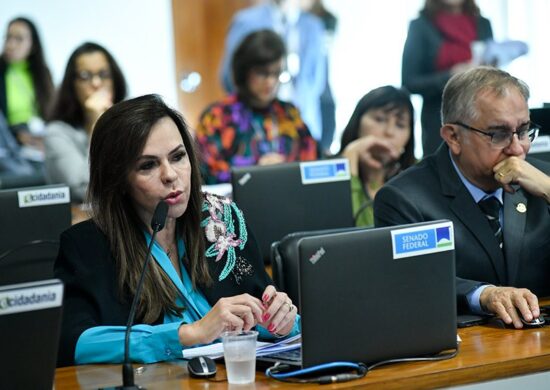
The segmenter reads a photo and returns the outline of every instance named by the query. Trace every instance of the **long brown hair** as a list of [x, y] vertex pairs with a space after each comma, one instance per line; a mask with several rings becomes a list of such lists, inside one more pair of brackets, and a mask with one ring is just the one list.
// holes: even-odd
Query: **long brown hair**
[[[152, 128], [161, 118], [168, 117], [172, 119], [180, 131], [190, 162], [192, 171], [190, 197], [187, 209], [177, 222], [177, 231], [181, 232], [186, 248], [186, 260], [190, 267], [190, 273], [194, 284], [198, 282], [207, 283], [211, 281], [204, 255], [205, 242], [200, 226], [203, 197], [201, 190], [201, 178], [193, 139], [189, 133], [186, 123], [180, 114], [166, 105], [158, 95], [147, 95], [115, 104], [99, 118], [93, 132], [90, 148], [90, 181], [88, 191], [88, 200], [92, 208], [92, 217], [94, 221], [107, 237], [117, 267], [119, 292], [122, 301], [129, 301], [134, 295], [146, 254], [146, 244], [144, 233], [147, 229], [139, 218], [128, 195], [128, 177], [143, 150]], [[151, 323], [158, 319], [162, 313], [180, 314], [184, 309], [174, 303], [179, 292], [161, 268], [153, 261], [147, 271], [137, 313], [139, 319], [146, 323]]]

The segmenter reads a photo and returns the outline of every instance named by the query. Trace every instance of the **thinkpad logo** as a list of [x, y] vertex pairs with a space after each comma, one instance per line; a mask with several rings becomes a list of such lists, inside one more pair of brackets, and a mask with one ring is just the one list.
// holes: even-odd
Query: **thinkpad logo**
[[324, 248], [322, 247], [321, 247], [311, 256], [309, 260], [311, 264], [316, 264], [326, 252]]

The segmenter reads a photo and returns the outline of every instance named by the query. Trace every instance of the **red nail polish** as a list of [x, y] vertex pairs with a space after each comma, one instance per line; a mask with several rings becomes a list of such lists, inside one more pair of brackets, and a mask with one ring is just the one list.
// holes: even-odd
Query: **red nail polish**
[[275, 328], [276, 327], [272, 324], [270, 324], [268, 328], [268, 331], [273, 332]]
[[264, 322], [266, 321], [270, 318], [270, 314], [269, 313], [265, 313], [262, 318], [263, 323]]
[[262, 297], [262, 301], [265, 302], [267, 301], [269, 297], [268, 294], [264, 294]]

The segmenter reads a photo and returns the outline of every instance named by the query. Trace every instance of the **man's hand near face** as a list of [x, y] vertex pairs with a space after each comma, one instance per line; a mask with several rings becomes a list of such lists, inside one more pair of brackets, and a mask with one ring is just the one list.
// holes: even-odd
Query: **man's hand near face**
[[502, 184], [504, 190], [511, 193], [516, 192], [510, 184], [517, 184], [530, 193], [535, 196], [544, 198], [550, 204], [550, 177], [535, 167], [525, 160], [514, 156], [512, 156], [498, 163], [493, 169], [495, 180]]

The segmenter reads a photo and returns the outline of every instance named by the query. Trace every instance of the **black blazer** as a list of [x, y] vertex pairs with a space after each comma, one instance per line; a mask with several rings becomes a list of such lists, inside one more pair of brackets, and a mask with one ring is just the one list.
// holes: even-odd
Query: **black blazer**
[[[532, 195], [520, 188], [514, 194], [504, 193], [504, 257], [486, 218], [457, 174], [450, 159], [448, 147], [444, 143], [436, 153], [389, 181], [377, 194], [374, 205], [375, 226], [387, 226], [408, 223], [441, 219], [449, 219], [454, 223], [457, 282], [457, 304], [460, 312], [467, 311], [466, 295], [482, 284], [489, 283], [497, 285], [528, 288], [538, 296], [550, 296], [550, 207], [544, 199]], [[541, 161], [528, 159], [530, 163], [547, 174], [550, 172], [550, 164]], [[521, 208], [516, 206], [521, 203], [526, 206], [526, 212], [520, 212]]]
[[[79, 337], [88, 328], [104, 325], [126, 325], [132, 297], [125, 301], [119, 297], [117, 283], [117, 273], [114, 260], [106, 237], [92, 221], [88, 220], [71, 227], [61, 235], [60, 248], [54, 271], [56, 277], [61, 279], [65, 284], [63, 315], [60, 344], [58, 355], [58, 366], [74, 365], [74, 352]], [[232, 296], [244, 293], [248, 293], [260, 299], [263, 292], [268, 285], [273, 283], [267, 274], [254, 237], [248, 229], [248, 242], [242, 251], [236, 248], [237, 264], [232, 272], [221, 282], [217, 280], [225, 264], [225, 258], [217, 262], [212, 259], [207, 260], [214, 284], [209, 287], [199, 284], [198, 287], [212, 306], [222, 297]], [[239, 262], [243, 259], [248, 260], [247, 267], [239, 267]], [[162, 315], [152, 324], [160, 324], [164, 320]], [[237, 222], [235, 232], [239, 235]], [[211, 243], [206, 241], [207, 248]]]

